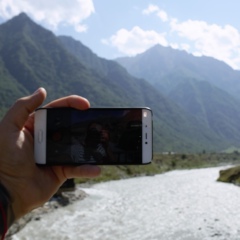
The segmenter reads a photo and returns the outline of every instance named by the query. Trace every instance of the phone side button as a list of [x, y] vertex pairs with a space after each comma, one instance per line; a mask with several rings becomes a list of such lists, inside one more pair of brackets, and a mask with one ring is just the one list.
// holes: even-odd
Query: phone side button
[[39, 143], [42, 143], [43, 139], [43, 130], [39, 130], [38, 133], [38, 134], [37, 138]]

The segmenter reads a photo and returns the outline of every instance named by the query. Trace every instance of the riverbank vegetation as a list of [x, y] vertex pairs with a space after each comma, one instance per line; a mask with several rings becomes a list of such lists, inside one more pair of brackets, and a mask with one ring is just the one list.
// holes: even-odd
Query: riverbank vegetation
[[224, 165], [240, 165], [240, 152], [236, 151], [232, 153], [207, 153], [203, 152], [198, 154], [174, 154], [170, 153], [164, 154], [154, 154], [154, 157], [152, 163], [148, 165], [132, 165], [106, 166], [102, 166], [102, 173], [100, 177], [91, 180], [87, 179], [75, 179], [76, 183], [94, 183], [121, 179], [138, 176], [151, 176], [157, 174], [163, 173], [168, 171], [180, 169], [190, 169], [199, 168], [212, 167]]

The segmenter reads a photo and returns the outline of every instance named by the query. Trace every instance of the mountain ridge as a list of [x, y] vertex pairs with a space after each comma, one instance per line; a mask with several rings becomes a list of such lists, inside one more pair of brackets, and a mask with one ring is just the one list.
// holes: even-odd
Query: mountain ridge
[[[202, 80], [207, 81], [216, 86], [223, 89], [231, 94], [236, 98], [240, 98], [239, 94], [240, 90], [240, 71], [232, 69], [230, 66], [223, 62], [210, 57], [205, 56], [197, 57], [190, 54], [183, 50], [177, 50], [170, 47], [165, 47], [158, 44], [143, 53], [139, 54], [134, 57], [125, 57], [114, 59], [129, 71], [129, 73], [137, 77], [143, 77], [154, 85], [157, 84], [163, 88], [163, 92], [167, 93], [173, 89], [172, 85], [166, 86], [166, 81], [168, 77], [174, 73], [183, 72], [188, 75], [189, 78], [194, 78], [198, 80]], [[146, 65], [151, 65], [151, 68], [146, 68]], [[180, 77], [178, 81], [182, 81]]]
[[[74, 94], [82, 95], [90, 100], [92, 106], [99, 107], [118, 106], [132, 107], [135, 106], [147, 106], [153, 109], [154, 117], [154, 150], [158, 152], [165, 151], [191, 151], [218, 150], [231, 144], [227, 139], [221, 139], [209, 128], [198, 121], [195, 117], [190, 115], [175, 103], [168, 99], [146, 80], [142, 78], [136, 78], [129, 74], [125, 68], [113, 61], [100, 58], [89, 49], [79, 42], [72, 39], [69, 40], [74, 41], [75, 51], [71, 52], [69, 43], [64, 42], [57, 37], [50, 31], [34, 23], [30, 18], [23, 14], [21, 14], [0, 26], [0, 77], [0, 86], [2, 86], [2, 93], [9, 93], [4, 95], [4, 101], [0, 102], [0, 107], [3, 113], [11, 104], [13, 99], [19, 96], [23, 96], [33, 91], [40, 86], [45, 87], [48, 92], [48, 101], [65, 95]], [[79, 48], [79, 56], [76, 56], [76, 49]]]
[[[234, 144], [240, 143], [240, 103], [239, 96], [236, 98], [236, 93], [239, 95], [240, 90], [239, 86], [240, 82], [240, 72], [232, 69], [224, 63], [209, 57], [195, 57], [183, 51], [176, 51], [170, 48], [166, 48], [158, 45], [135, 57], [117, 59], [118, 62], [134, 75], [139, 77], [143, 77], [150, 82], [161, 92], [171, 99], [190, 114], [198, 119], [212, 130], [221, 138], [227, 139]], [[146, 61], [149, 64], [146, 66]], [[166, 67], [166, 61], [168, 66]]]

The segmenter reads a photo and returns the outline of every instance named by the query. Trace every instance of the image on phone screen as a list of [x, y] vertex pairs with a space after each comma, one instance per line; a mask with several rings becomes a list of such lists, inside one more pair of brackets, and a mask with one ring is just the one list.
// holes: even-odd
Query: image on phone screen
[[151, 144], [151, 136], [149, 133], [149, 139], [143, 139], [146, 135], [145, 133], [143, 137], [143, 126], [146, 127], [143, 123], [143, 119], [146, 114], [146, 111], [143, 116], [143, 110], [139, 108], [129, 109], [90, 109], [83, 111], [67, 108], [51, 108], [47, 110], [46, 125], [46, 164], [108, 164], [143, 164], [144, 141], [146, 148], [150, 148]]

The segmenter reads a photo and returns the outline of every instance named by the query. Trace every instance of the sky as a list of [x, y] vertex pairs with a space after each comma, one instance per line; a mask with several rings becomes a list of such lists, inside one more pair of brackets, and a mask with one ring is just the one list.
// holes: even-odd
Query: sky
[[145, 51], [155, 45], [160, 44], [164, 46], [186, 51], [196, 56], [209, 56], [225, 62], [234, 69], [240, 70], [240, 19], [239, 14], [240, 4], [240, 0], [183, 0], [179, 1], [175, 0], [33, 0], [0, 0], [0, 24], [8, 20], [22, 12], [25, 12], [33, 20], [44, 27], [53, 31], [56, 36], [63, 35], [71, 36], [75, 39], [80, 41], [100, 57], [111, 59], [124, 56], [134, 56]]

